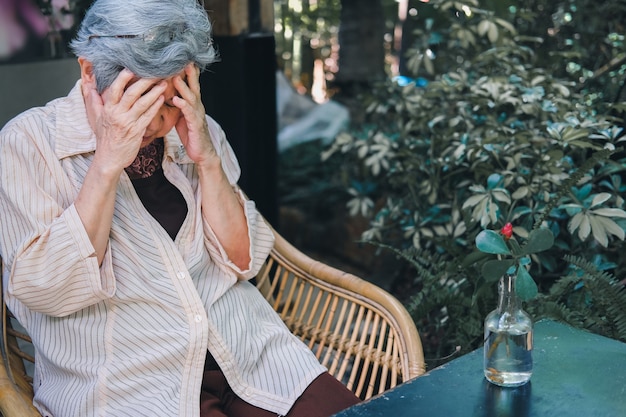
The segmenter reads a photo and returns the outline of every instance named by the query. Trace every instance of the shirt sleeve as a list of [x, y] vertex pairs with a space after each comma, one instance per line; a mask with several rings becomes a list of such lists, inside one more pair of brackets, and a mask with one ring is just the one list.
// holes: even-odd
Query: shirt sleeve
[[212, 259], [223, 269], [227, 269], [233, 272], [241, 279], [250, 279], [258, 273], [274, 244], [274, 237], [273, 232], [256, 208], [256, 204], [247, 198], [236, 184], [239, 179], [241, 171], [238, 161], [232, 148], [226, 139], [225, 134], [221, 128], [214, 120], [207, 116], [209, 130], [213, 144], [221, 159], [223, 168], [229, 181], [235, 190], [243, 207], [248, 227], [248, 235], [250, 243], [249, 255], [251, 259], [247, 269], [243, 270], [235, 265], [228, 257], [223, 247], [208, 223], [203, 219], [205, 242]]
[[32, 127], [27, 121], [23, 124], [31, 129], [15, 126], [0, 133], [0, 210], [2, 217], [0, 224], [0, 250], [9, 270], [6, 286], [8, 298], [13, 297], [32, 310], [55, 316], [65, 316], [112, 296], [115, 290], [110, 251], [108, 247], [103, 264], [99, 266], [95, 252], [73, 203], [66, 192], [73, 189], [51, 147], [45, 142], [34, 139], [50, 133], [41, 127]]
[[228, 257], [223, 247], [219, 241], [208, 223], [203, 218], [206, 245], [212, 258], [220, 267], [229, 269], [233, 272], [241, 279], [249, 279], [254, 277], [259, 271], [273, 246], [274, 240], [274, 236], [272, 231], [256, 208], [255, 204], [252, 200], [247, 200], [239, 189], [238, 194], [243, 206], [248, 228], [248, 235], [250, 243], [249, 256], [250, 254], [250, 262], [247, 269], [243, 270], [236, 266]]

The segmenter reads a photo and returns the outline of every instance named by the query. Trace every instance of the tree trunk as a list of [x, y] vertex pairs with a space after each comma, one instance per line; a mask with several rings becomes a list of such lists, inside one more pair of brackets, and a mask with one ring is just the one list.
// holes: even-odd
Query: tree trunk
[[381, 0], [341, 0], [340, 26], [338, 35], [339, 45], [339, 56], [338, 60], [339, 68], [336, 78], [336, 84], [341, 89], [366, 86], [373, 81], [385, 78], [384, 64], [385, 60], [384, 39], [384, 14]]

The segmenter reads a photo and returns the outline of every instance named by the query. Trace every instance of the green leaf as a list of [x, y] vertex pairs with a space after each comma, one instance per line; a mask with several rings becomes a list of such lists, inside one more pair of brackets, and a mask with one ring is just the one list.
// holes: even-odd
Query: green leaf
[[611, 217], [626, 218], [626, 212], [623, 210], [615, 208], [601, 208], [599, 209], [591, 210], [592, 213], [601, 216], [607, 217]]
[[499, 18], [495, 18], [494, 21], [507, 30], [512, 34], [514, 35], [518, 33], [517, 32], [514, 26], [507, 21], [503, 19]]
[[532, 299], [537, 296], [538, 292], [537, 286], [532, 277], [524, 267], [519, 267], [517, 271], [516, 284], [516, 293], [523, 301], [527, 301]]
[[600, 205], [605, 202], [612, 197], [610, 193], [603, 192], [605, 193], [600, 193], [595, 195], [590, 206], [592, 208], [596, 206]]
[[492, 190], [498, 186], [502, 180], [502, 176], [500, 174], [494, 173], [489, 176], [487, 180], [487, 185], [489, 190]]
[[490, 260], [484, 263], [481, 271], [484, 278], [487, 282], [495, 282], [506, 273], [509, 268], [516, 262], [512, 259], [507, 259], [505, 260]]
[[495, 200], [509, 204], [511, 203], [511, 200], [506, 190], [501, 189], [497, 189], [492, 191], [492, 194]]
[[479, 251], [474, 251], [464, 257], [461, 263], [461, 267], [468, 267], [489, 257], [489, 255]]
[[472, 207], [478, 204], [482, 201], [488, 198], [488, 195], [484, 194], [480, 194], [478, 195], [474, 195], [468, 198], [464, 203], [462, 207], [464, 209], [470, 207]]
[[497, 254], [503, 254], [510, 255], [511, 253], [503, 238], [501, 234], [495, 231], [491, 230], [483, 230], [477, 235], [475, 240], [477, 248], [481, 251], [486, 253]]
[[611, 234], [623, 241], [626, 236], [625, 230], [613, 220], [605, 217], [596, 216], [597, 221], [603, 225], [605, 230], [607, 234]]
[[591, 231], [590, 219], [589, 215], [585, 213], [582, 218], [578, 232], [578, 235], [581, 240], [586, 240], [589, 235]]
[[567, 142], [571, 142], [576, 141], [580, 139], [586, 139], [590, 133], [585, 129], [581, 129], [577, 127], [575, 128], [571, 126], [566, 126], [562, 133], [562, 139]]
[[549, 249], [553, 246], [554, 242], [554, 238], [553, 234], [550, 229], [544, 228], [536, 229], [531, 231], [528, 238], [526, 245], [522, 249], [522, 254], [528, 254], [537, 253]]
[[519, 243], [514, 239], [516, 238], [512, 238], [507, 242], [509, 242], [510, 250], [513, 256], [518, 257], [525, 254], [520, 247]]
[[599, 243], [604, 247], [608, 247], [608, 236], [606, 232], [603, 224], [599, 221], [597, 221], [603, 217], [590, 215], [589, 218], [592, 234], [595, 240]]
[[584, 217], [584, 212], [577, 212], [571, 219], [568, 224], [568, 231], [573, 234], [578, 228], [581, 224]]

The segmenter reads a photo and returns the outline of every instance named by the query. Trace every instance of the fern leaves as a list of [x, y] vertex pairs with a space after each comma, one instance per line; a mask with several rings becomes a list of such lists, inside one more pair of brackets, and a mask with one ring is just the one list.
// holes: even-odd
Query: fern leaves
[[543, 295], [534, 302], [529, 310], [536, 318], [547, 317], [563, 321], [575, 326], [585, 328], [600, 334], [619, 340], [626, 341], [626, 289], [623, 284], [619, 283], [612, 274], [598, 270], [595, 265], [579, 257], [566, 255], [565, 260], [573, 266], [569, 274], [559, 279], [551, 288], [549, 294]]

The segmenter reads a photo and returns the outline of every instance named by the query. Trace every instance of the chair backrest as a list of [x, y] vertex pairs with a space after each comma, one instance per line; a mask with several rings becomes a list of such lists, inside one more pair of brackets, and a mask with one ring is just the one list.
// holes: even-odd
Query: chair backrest
[[381, 288], [358, 277], [312, 259], [294, 247], [275, 231], [275, 243], [273, 251], [257, 278], [257, 286], [280, 315], [291, 331], [307, 344], [330, 373], [362, 399], [367, 399], [401, 383], [424, 373], [425, 369], [422, 347], [417, 329], [410, 315], [399, 301]]
[[[380, 288], [362, 279], [312, 259], [291, 245], [275, 231], [276, 243], [257, 278], [257, 287], [280, 315], [291, 331], [309, 346], [328, 371], [363, 400], [424, 373], [424, 360], [419, 334], [411, 317], [399, 301]], [[2, 330], [0, 348], [3, 360], [0, 369], [0, 413], [5, 417], [32, 417], [41, 416], [32, 405], [32, 378], [27, 371], [34, 363], [31, 339], [11, 315], [2, 297]]]

